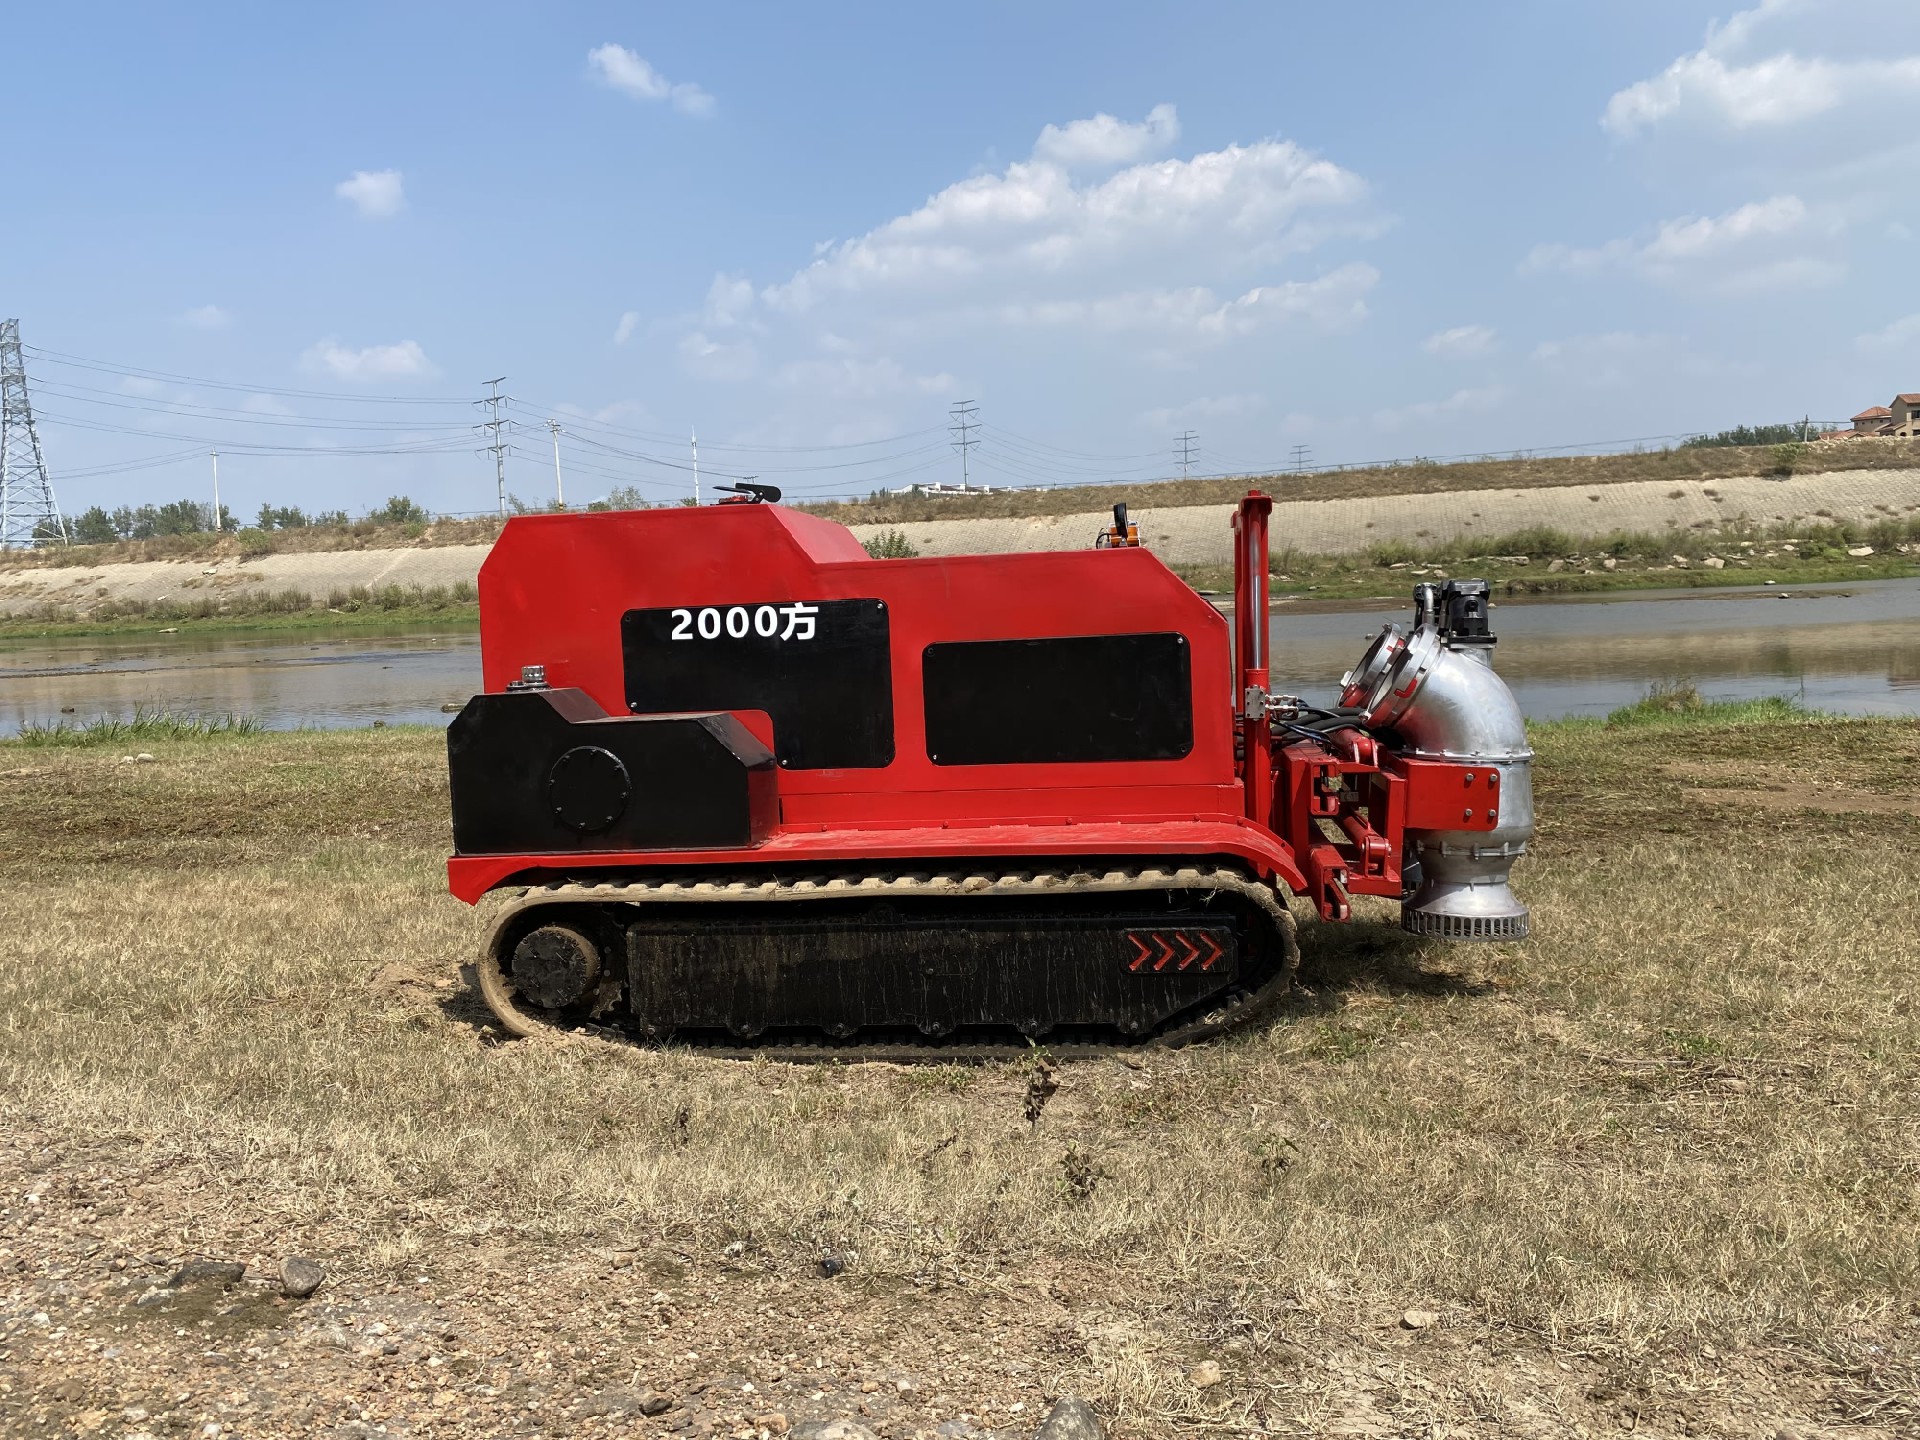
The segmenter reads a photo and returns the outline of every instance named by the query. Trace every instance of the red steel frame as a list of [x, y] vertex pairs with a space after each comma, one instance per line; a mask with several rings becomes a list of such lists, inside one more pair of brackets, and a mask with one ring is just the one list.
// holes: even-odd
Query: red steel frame
[[[1264, 704], [1247, 713], [1248, 689], [1266, 690], [1268, 497], [1250, 492], [1236, 513], [1234, 626], [1144, 548], [874, 561], [843, 526], [778, 506], [755, 504], [513, 518], [480, 571], [484, 687], [501, 692], [530, 665], [544, 666], [548, 685], [584, 689], [610, 714], [626, 713], [620, 619], [628, 609], [752, 605], [869, 597], [885, 601], [890, 619], [895, 751], [892, 763], [875, 769], [779, 770], [779, 825], [761, 845], [745, 850], [453, 856], [448, 865], [451, 891], [471, 903], [492, 889], [605, 871], [671, 867], [1102, 856], [1229, 857], [1313, 900], [1326, 918], [1346, 918], [1349, 893], [1399, 894], [1402, 830], [1458, 794], [1464, 767], [1396, 758], [1359, 731], [1340, 732], [1350, 760], [1308, 741], [1275, 748]], [[925, 646], [941, 642], [1178, 631], [1190, 646], [1195, 743], [1181, 759], [1111, 763], [937, 766], [927, 756], [920, 666]], [[770, 744], [771, 720], [756, 710], [739, 718]], [[1491, 818], [1447, 823], [1449, 830], [1492, 829]]]

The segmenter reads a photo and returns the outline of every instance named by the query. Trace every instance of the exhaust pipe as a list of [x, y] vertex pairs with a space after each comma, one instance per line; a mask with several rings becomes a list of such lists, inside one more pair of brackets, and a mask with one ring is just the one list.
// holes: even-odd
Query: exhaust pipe
[[1356, 670], [1344, 678], [1342, 703], [1361, 710], [1365, 728], [1393, 735], [1396, 749], [1412, 757], [1488, 766], [1499, 772], [1500, 814], [1497, 829], [1482, 832], [1408, 831], [1421, 876], [1417, 890], [1402, 903], [1402, 926], [1411, 933], [1452, 940], [1518, 940], [1528, 935], [1528, 909], [1511, 891], [1508, 874], [1533, 834], [1532, 759], [1521, 714], [1510, 690], [1492, 668], [1486, 581], [1450, 581], [1443, 587], [1424, 585], [1415, 588], [1415, 625], [1405, 637], [1391, 624], [1377, 638]]

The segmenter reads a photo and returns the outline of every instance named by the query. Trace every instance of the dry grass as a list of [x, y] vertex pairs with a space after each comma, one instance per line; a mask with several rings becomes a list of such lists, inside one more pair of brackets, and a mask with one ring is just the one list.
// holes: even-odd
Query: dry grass
[[[1314, 500], [1478, 490], [1527, 489], [1663, 480], [1684, 484], [1777, 472], [1775, 447], [1704, 447], [1608, 455], [1438, 463], [1424, 461], [1330, 472], [1080, 486], [969, 497], [878, 496], [862, 501], [809, 503], [801, 507], [845, 524], [894, 524], [950, 518], [1027, 517], [1100, 511], [1124, 500], [1136, 509], [1232, 503], [1254, 485], [1283, 500]], [[1795, 467], [1799, 474], [1920, 467], [1920, 443], [1895, 439], [1813, 445]]]
[[[458, 1238], [506, 1227], [535, 1256], [613, 1237], [699, 1268], [736, 1241], [734, 1316], [750, 1334], [755, 1300], [829, 1251], [847, 1255], [872, 1304], [906, 1315], [954, 1285], [991, 1310], [1030, 1290], [1067, 1299], [1080, 1337], [1043, 1369], [1094, 1391], [1130, 1435], [1316, 1428], [1355, 1411], [1470, 1425], [1530, 1415], [1554, 1385], [1528, 1370], [1530, 1354], [1577, 1365], [1588, 1424], [1652, 1417], [1856, 1412], [1896, 1432], [1916, 1402], [1906, 1376], [1864, 1356], [1913, 1351], [1920, 1200], [1920, 724], [1749, 718], [1720, 724], [1683, 712], [1541, 732], [1543, 835], [1519, 882], [1535, 909], [1537, 938], [1519, 947], [1449, 949], [1401, 936], [1380, 904], [1351, 928], [1304, 927], [1306, 994], [1270, 1029], [1129, 1068], [1111, 1060], [1070, 1066], [1037, 1128], [1023, 1119], [1024, 1069], [753, 1064], [582, 1043], [494, 1045], [454, 979], [481, 921], [440, 891], [445, 798], [438, 736], [396, 732], [154, 742], [158, 764], [121, 767], [100, 751], [0, 749], [0, 871], [9, 955], [0, 972], [0, 1118], [86, 1145], [128, 1136], [199, 1178], [203, 1233], [263, 1215], [289, 1233], [324, 1234], [368, 1285], [409, 1277]], [[1838, 805], [1789, 810], [1702, 803], [1701, 774], [1718, 795], [1814, 774]], [[1440, 1314], [1433, 1344], [1407, 1351], [1393, 1322], [1410, 1307]], [[1228, 1361], [1229, 1384], [1196, 1392], [1181, 1369], [1208, 1353]], [[1846, 797], [1906, 800], [1864, 823]], [[1397, 1408], [1381, 1398], [1380, 1362], [1392, 1361]]]

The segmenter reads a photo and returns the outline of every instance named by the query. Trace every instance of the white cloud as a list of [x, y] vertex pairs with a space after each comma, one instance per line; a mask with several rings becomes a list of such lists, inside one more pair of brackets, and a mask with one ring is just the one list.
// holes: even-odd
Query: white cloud
[[1645, 239], [1617, 239], [1594, 249], [1545, 244], [1533, 250], [1522, 264], [1522, 274], [1562, 273], [1582, 276], [1620, 269], [1678, 291], [1724, 297], [1817, 288], [1838, 283], [1845, 275], [1845, 265], [1829, 253], [1846, 227], [1838, 213], [1813, 211], [1796, 195], [1781, 195], [1712, 217], [1682, 217], [1661, 222]]
[[219, 306], [210, 304], [188, 310], [177, 317], [178, 323], [192, 328], [204, 330], [217, 330], [226, 328], [232, 324], [232, 315]]
[[1376, 413], [1375, 421], [1382, 429], [1395, 430], [1412, 424], [1437, 421], [1463, 415], [1482, 413], [1496, 409], [1506, 401], [1509, 393], [1504, 386], [1493, 385], [1484, 387], [1459, 389], [1444, 399], [1382, 409]]
[[1881, 205], [1910, 203], [1904, 178], [1920, 150], [1920, 36], [1912, 0], [1764, 0], [1709, 28], [1700, 49], [1677, 57], [1661, 72], [1623, 88], [1611, 97], [1601, 117], [1601, 127], [1618, 141], [1669, 159], [1683, 173], [1705, 179], [1740, 168], [1770, 185], [1815, 186]]
[[335, 195], [354, 204], [364, 218], [376, 219], [389, 218], [398, 213], [405, 204], [402, 172], [390, 169], [375, 172], [357, 171], [348, 179], [334, 186]]
[[1131, 413], [1149, 410], [1163, 398], [1164, 371], [1220, 370], [1180, 381], [1190, 393], [1221, 395], [1247, 388], [1246, 369], [1269, 363], [1294, 332], [1335, 331], [1363, 322], [1381, 275], [1352, 250], [1388, 225], [1360, 176], [1281, 138], [1266, 138], [1183, 155], [1175, 108], [1161, 104], [1137, 121], [1102, 115], [1045, 126], [1026, 156], [939, 186], [922, 204], [802, 254], [781, 277], [715, 274], [701, 299], [671, 324], [679, 367], [702, 378], [755, 381], [765, 386], [764, 435], [818, 433], [835, 419], [858, 415], [860, 432], [887, 435], [921, 423], [931, 404], [960, 390], [985, 394], [994, 375], [1100, 374], [1144, 393], [1111, 392]]
[[1070, 169], [1107, 168], [1132, 163], [1166, 150], [1177, 140], [1180, 131], [1175, 106], [1163, 103], [1154, 107], [1142, 124], [1131, 124], [1104, 113], [1062, 126], [1046, 125], [1034, 147], [1034, 160]]
[[1912, 314], [1894, 321], [1883, 329], [1858, 336], [1855, 341], [1856, 347], [1865, 352], [1887, 352], [1908, 349], [1920, 344], [1920, 314]]
[[613, 343], [617, 346], [624, 346], [636, 331], [642, 317], [638, 311], [625, 311], [620, 317], [613, 336]]
[[1152, 409], [1138, 417], [1138, 422], [1154, 429], [1164, 429], [1196, 420], [1243, 417], [1264, 411], [1268, 403], [1265, 397], [1248, 393], [1234, 393], [1215, 396], [1200, 397], [1177, 406]]
[[[1270, 139], [1179, 159], [1135, 164], [1099, 181], [1079, 183], [1068, 166], [1039, 153], [1000, 172], [973, 176], [948, 186], [918, 208], [853, 239], [832, 245], [788, 281], [762, 291], [762, 299], [776, 310], [799, 314], [839, 298], [980, 291], [984, 285], [1054, 298], [1073, 288], [1085, 292], [1138, 288], [1112, 283], [1137, 271], [1269, 265], [1335, 237], [1373, 234], [1382, 222], [1368, 209], [1368, 189], [1359, 177], [1284, 140]], [[1088, 153], [1097, 148], [1092, 138], [1074, 140], [1076, 124], [1056, 128], [1052, 146]]]
[[1797, 196], [1787, 195], [1745, 205], [1718, 217], [1691, 218], [1665, 221], [1640, 255], [1653, 265], [1675, 265], [1703, 259], [1715, 259], [1753, 240], [1795, 234], [1806, 229], [1810, 219], [1807, 207]]
[[751, 312], [756, 298], [753, 284], [743, 276], [716, 275], [709, 288], [704, 309], [704, 321], [708, 328], [724, 328], [742, 324]]
[[712, 115], [715, 105], [714, 98], [698, 85], [689, 82], [671, 83], [640, 55], [618, 44], [608, 43], [595, 48], [588, 53], [589, 68], [599, 81], [636, 99], [670, 103], [675, 110], [691, 116], [704, 117]]
[[1641, 356], [1669, 348], [1671, 341], [1662, 335], [1627, 332], [1608, 332], [1542, 342], [1532, 351], [1531, 358], [1536, 363], [1588, 366], [1597, 362]]
[[1720, 355], [1696, 351], [1686, 337], [1659, 333], [1614, 331], [1576, 335], [1542, 342], [1531, 353], [1530, 359], [1537, 370], [1590, 392], [1605, 389], [1641, 396], [1683, 383], [1691, 393], [1736, 379], [1747, 388], [1775, 366], [1756, 360], [1729, 360]]
[[[1621, 138], [1634, 139], [1666, 126], [1693, 123], [1724, 131], [1781, 130], [1843, 108], [1920, 98], [1920, 55], [1898, 53], [1893, 47], [1912, 43], [1910, 7], [1895, 17], [1885, 5], [1839, 5], [1829, 8], [1824, 36], [1805, 36], [1813, 45], [1840, 42], [1851, 54], [1842, 58], [1792, 52], [1755, 53], [1768, 42], [1766, 20], [1796, 7], [1773, 5], [1742, 13], [1725, 26], [1712, 29], [1702, 50], [1677, 58], [1663, 73], [1622, 89], [1610, 99], [1601, 121], [1605, 129]], [[1878, 11], [1885, 22], [1878, 25], [1868, 15], [1844, 13], [1849, 9]]]
[[758, 354], [753, 342], [745, 340], [730, 343], [713, 340], [702, 331], [693, 331], [680, 340], [677, 349], [682, 368], [695, 378], [718, 381], [738, 381], [751, 378], [758, 370]]
[[1487, 354], [1495, 347], [1496, 334], [1490, 327], [1475, 324], [1456, 327], [1433, 334], [1424, 341], [1422, 348], [1429, 354], [1452, 358], [1469, 358]]
[[1102, 332], [1156, 332], [1169, 339], [1201, 344], [1241, 337], [1286, 319], [1301, 318], [1328, 330], [1361, 321], [1368, 312], [1365, 299], [1380, 277], [1372, 266], [1356, 261], [1316, 280], [1257, 287], [1224, 302], [1204, 285], [1177, 290], [1128, 292], [1089, 300], [1050, 300], [1008, 303], [973, 315], [1007, 326], [1072, 327]]
[[392, 344], [371, 346], [355, 351], [330, 338], [314, 344], [302, 357], [304, 367], [311, 372], [354, 383], [429, 378], [439, 373], [416, 341], [408, 340]]
[[844, 355], [788, 362], [775, 376], [775, 383], [785, 387], [805, 389], [837, 399], [868, 400], [894, 396], [950, 396], [955, 392], [959, 382], [950, 373], [913, 374], [896, 360], [884, 357], [869, 360]]

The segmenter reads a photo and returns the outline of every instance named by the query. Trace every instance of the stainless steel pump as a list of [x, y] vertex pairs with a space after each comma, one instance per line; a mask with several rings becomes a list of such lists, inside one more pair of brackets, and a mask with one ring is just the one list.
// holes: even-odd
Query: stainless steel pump
[[1492, 668], [1485, 581], [1465, 581], [1417, 587], [1414, 627], [1404, 636], [1395, 625], [1385, 627], [1357, 668], [1345, 678], [1342, 705], [1358, 709], [1368, 730], [1395, 733], [1414, 757], [1489, 766], [1500, 774], [1497, 828], [1482, 832], [1408, 831], [1420, 870], [1419, 889], [1402, 903], [1402, 927], [1414, 933], [1453, 940], [1515, 940], [1528, 934], [1529, 910], [1511, 891], [1508, 874], [1533, 834], [1532, 758], [1521, 714], [1510, 690]]

